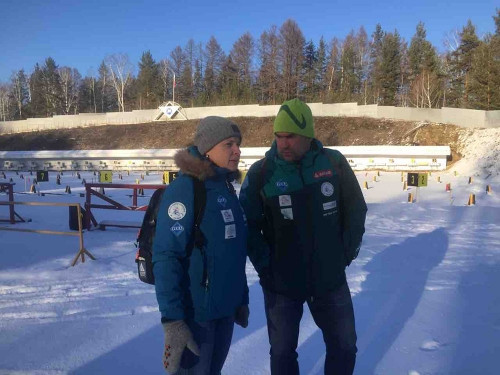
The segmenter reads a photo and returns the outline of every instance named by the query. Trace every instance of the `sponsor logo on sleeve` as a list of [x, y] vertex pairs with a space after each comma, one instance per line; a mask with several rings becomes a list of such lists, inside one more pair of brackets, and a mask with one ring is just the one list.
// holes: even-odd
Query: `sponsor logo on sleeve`
[[324, 170], [316, 171], [313, 176], [317, 179], [325, 177], [331, 177], [333, 174], [332, 170], [328, 169], [326, 170]]
[[168, 216], [173, 220], [180, 220], [185, 217], [186, 212], [186, 208], [184, 204], [180, 202], [173, 202], [168, 208]]
[[219, 195], [217, 199], [218, 204], [223, 207], [225, 207], [227, 203], [227, 199], [224, 197], [225, 196]]
[[276, 182], [276, 187], [282, 191], [286, 191], [288, 188], [288, 183], [286, 181], [280, 180]]
[[184, 227], [178, 222], [176, 222], [170, 229], [174, 235], [178, 236], [177, 237], [184, 231]]

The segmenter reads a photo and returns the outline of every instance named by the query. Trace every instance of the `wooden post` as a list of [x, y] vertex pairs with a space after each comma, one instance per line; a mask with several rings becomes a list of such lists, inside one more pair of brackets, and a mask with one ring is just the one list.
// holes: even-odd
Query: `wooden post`
[[135, 207], [137, 207], [137, 199], [138, 193], [137, 195], [137, 190], [135, 187], [133, 190], [133, 201], [132, 205]]
[[414, 203], [413, 193], [412, 195], [412, 193], [408, 193], [408, 203]]
[[469, 199], [467, 205], [472, 206], [470, 205], [475, 205], [475, 194], [471, 193], [469, 196]]
[[89, 251], [85, 249], [83, 239], [83, 225], [82, 220], [81, 209], [80, 204], [77, 204], [77, 212], [79, 231], [79, 240], [80, 248], [78, 253], [73, 260], [71, 264], [71, 266], [75, 266], [76, 262], [77, 262], [79, 257], [81, 257], [82, 264], [83, 263], [85, 262], [85, 254], [87, 254], [91, 260], [96, 260], [96, 259]]
[[364, 189], [369, 189], [367, 181], [364, 181]]

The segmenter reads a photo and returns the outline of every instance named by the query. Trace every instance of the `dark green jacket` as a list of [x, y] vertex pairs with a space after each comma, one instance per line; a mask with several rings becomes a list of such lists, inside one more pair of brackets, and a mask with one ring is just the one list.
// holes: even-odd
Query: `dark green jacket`
[[288, 162], [278, 157], [276, 142], [266, 154], [265, 158], [253, 164], [248, 172], [240, 193], [240, 201], [247, 217], [248, 229], [248, 255], [260, 277], [262, 286], [291, 297], [304, 298], [321, 295], [338, 287], [345, 282], [345, 268], [357, 255], [362, 239], [367, 208], [358, 181], [344, 156], [336, 150], [324, 149], [321, 143], [314, 139], [311, 148], [299, 162]]

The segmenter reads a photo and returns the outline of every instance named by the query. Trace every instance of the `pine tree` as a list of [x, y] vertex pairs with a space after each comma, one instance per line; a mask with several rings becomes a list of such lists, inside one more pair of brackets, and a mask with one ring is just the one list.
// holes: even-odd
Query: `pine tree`
[[45, 60], [45, 65], [41, 68], [42, 78], [42, 82], [43, 98], [45, 102], [45, 117], [57, 114], [63, 114], [62, 90], [60, 76], [59, 77], [58, 67], [53, 59], [50, 57]]
[[37, 62], [30, 76], [29, 81], [29, 102], [27, 108], [29, 116], [36, 117], [43, 117], [45, 114], [45, 104], [43, 100], [43, 81], [41, 69]]
[[83, 78], [79, 87], [79, 98], [78, 107], [80, 113], [97, 113], [97, 81], [95, 76], [91, 75]]
[[160, 104], [161, 98], [161, 90], [160, 83], [159, 66], [154, 60], [149, 50], [143, 53], [139, 65], [139, 72], [137, 78], [137, 92], [139, 99], [139, 109], [148, 109], [155, 108]]
[[303, 67], [303, 85], [302, 92], [304, 99], [308, 102], [312, 101], [316, 94], [315, 90], [316, 76], [316, 72], [317, 54], [316, 49], [312, 40], [306, 43], [304, 48]]
[[400, 37], [397, 31], [393, 33], [385, 33], [382, 43], [382, 57], [380, 69], [380, 77], [379, 75], [381, 104], [384, 105], [396, 105], [396, 97], [400, 83], [401, 66]]
[[450, 81], [450, 87], [448, 95], [448, 103], [456, 107], [469, 108], [470, 80], [470, 74], [473, 67], [473, 57], [474, 51], [479, 45], [479, 40], [476, 34], [475, 27], [470, 20], [469, 20], [466, 26], [463, 27], [462, 31], [459, 35], [460, 39], [460, 43], [457, 49], [448, 55], [451, 76]]
[[115, 101], [113, 97], [113, 90], [110, 77], [110, 73], [108, 67], [104, 61], [102, 61], [99, 67], [98, 72], [98, 77], [96, 91], [96, 99], [98, 112], [103, 113], [110, 111], [116, 111], [118, 108]]
[[470, 80], [469, 103], [471, 108], [487, 110], [500, 110], [500, 10], [497, 10], [497, 15], [492, 18], [495, 20], [496, 31], [494, 35], [488, 34], [485, 37], [474, 50], [472, 61], [472, 68], [470, 72]]
[[370, 74], [371, 90], [375, 105], [381, 103], [382, 79], [382, 74], [383, 76], [382, 67], [383, 61], [382, 50], [383, 42], [385, 34], [380, 24], [377, 24], [374, 32], [372, 35], [372, 41], [370, 47]]
[[317, 55], [316, 63], [314, 68], [315, 74], [315, 96], [314, 100], [324, 101], [326, 94], [326, 89], [328, 85], [327, 78], [327, 48], [323, 36], [320, 39], [318, 47], [316, 57]]
[[471, 108], [486, 110], [492, 109], [493, 79], [495, 60], [494, 62], [491, 41], [491, 36], [486, 36], [488, 37], [475, 48], [472, 60], [472, 68], [470, 72], [470, 82], [468, 94], [468, 103]]

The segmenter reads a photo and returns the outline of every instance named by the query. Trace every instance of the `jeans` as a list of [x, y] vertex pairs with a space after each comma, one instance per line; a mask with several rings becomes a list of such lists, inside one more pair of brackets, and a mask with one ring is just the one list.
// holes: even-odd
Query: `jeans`
[[325, 375], [352, 375], [354, 368], [357, 350], [356, 343], [355, 321], [352, 302], [347, 282], [345, 284], [323, 296], [306, 299], [295, 299], [264, 289], [265, 307], [270, 345], [271, 375], [299, 375], [299, 368], [297, 359], [298, 355], [296, 351], [298, 343], [300, 321], [303, 313], [303, 303], [307, 302], [313, 318], [317, 326], [321, 329], [326, 347], [326, 354], [324, 371]]
[[186, 321], [190, 328], [194, 338], [200, 349], [200, 356], [198, 357], [186, 348], [183, 353], [181, 360], [181, 368], [174, 375], [220, 375], [223, 366], [229, 350], [232, 338], [234, 325], [234, 317], [230, 317], [222, 318], [204, 322]]

